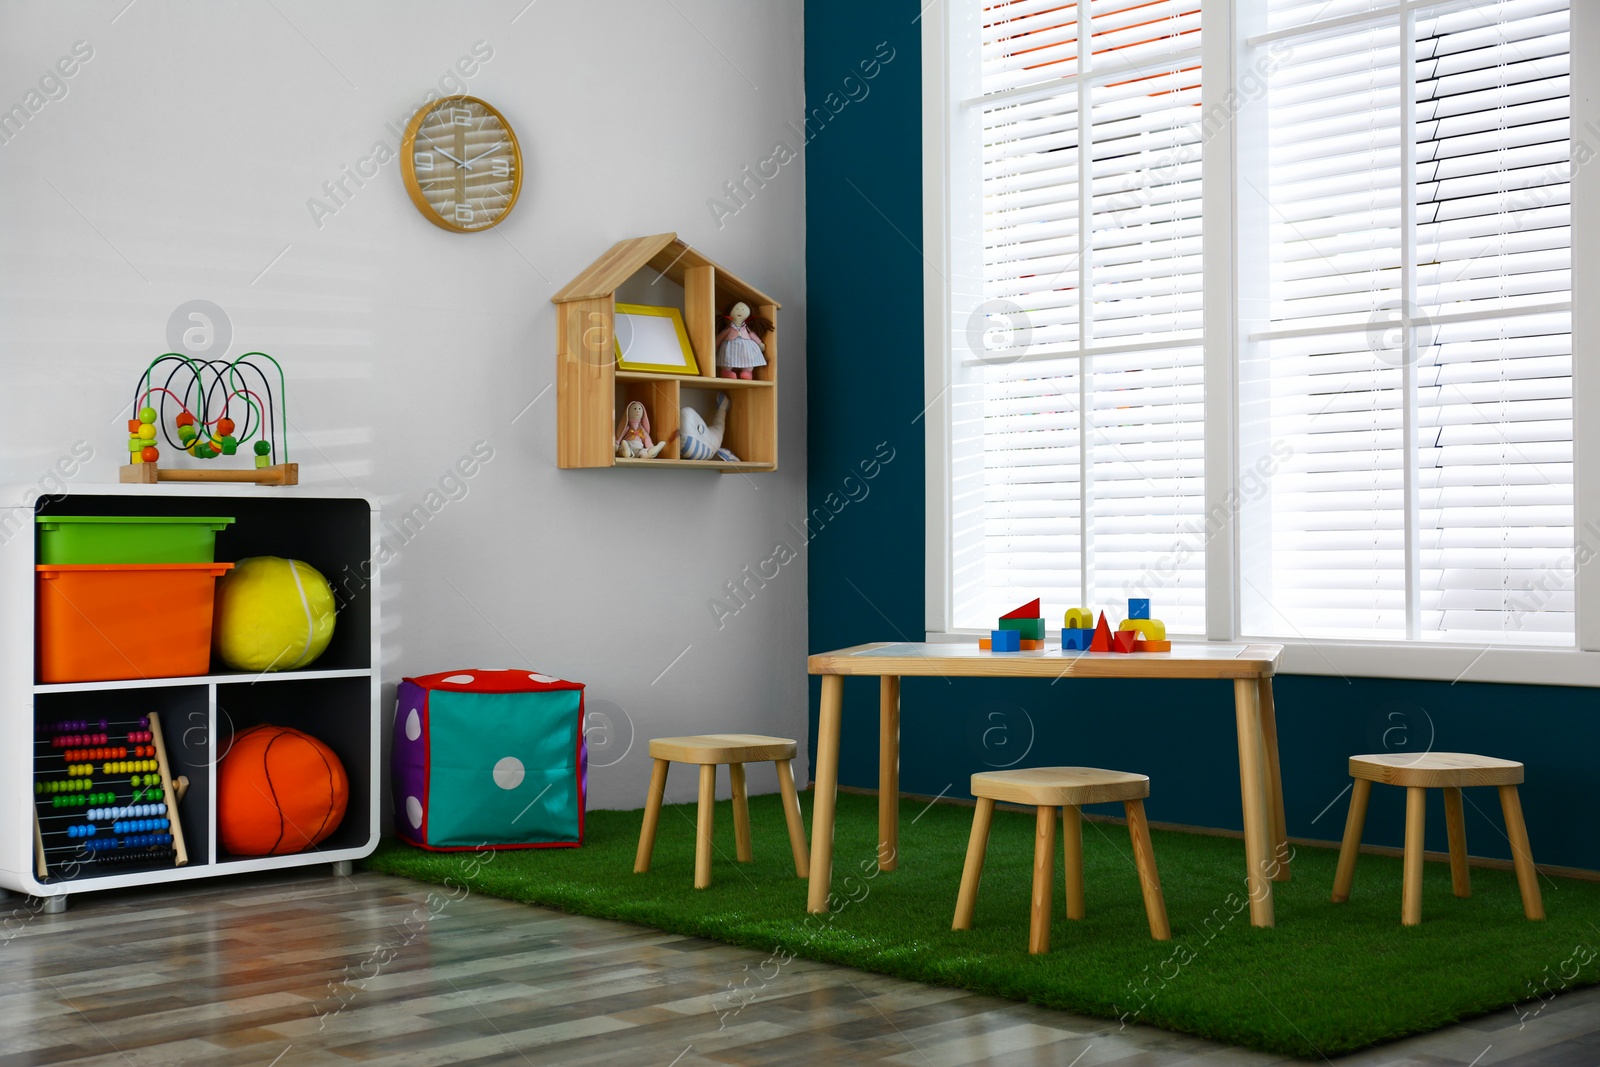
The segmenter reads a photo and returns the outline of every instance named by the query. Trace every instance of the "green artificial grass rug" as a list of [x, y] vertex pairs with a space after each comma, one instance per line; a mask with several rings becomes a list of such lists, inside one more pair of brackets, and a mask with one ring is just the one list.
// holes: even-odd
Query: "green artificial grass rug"
[[1349, 903], [1330, 903], [1336, 850], [1300, 847], [1293, 858], [1291, 882], [1276, 884], [1276, 928], [1250, 927], [1239, 839], [1156, 830], [1152, 835], [1174, 940], [1151, 941], [1125, 827], [1098, 822], [1083, 826], [1087, 919], [1066, 920], [1060, 844], [1057, 840], [1051, 952], [1037, 957], [1026, 953], [1034, 824], [1032, 813], [996, 812], [972, 931], [950, 930], [973, 810], [961, 806], [902, 802], [900, 870], [878, 874], [875, 863], [876, 797], [839, 796], [833, 887], [839, 906], [825, 915], [806, 915], [806, 882], [796, 878], [777, 795], [750, 800], [755, 860], [735, 863], [730, 803], [717, 804], [714, 885], [693, 890], [694, 805], [665, 807], [650, 872], [633, 875], [641, 812], [590, 811], [583, 848], [435, 854], [388, 841], [364, 864], [369, 869], [435, 883], [467, 884], [475, 892], [772, 951], [1114, 1019], [1145, 1023], [1274, 1053], [1313, 1058], [1347, 1052], [1496, 1010], [1537, 1010], [1537, 999], [1600, 979], [1600, 883], [1540, 877], [1547, 921], [1527, 922], [1512, 872], [1473, 868], [1471, 898], [1453, 897], [1448, 864], [1426, 863], [1422, 926], [1400, 925], [1401, 861], [1363, 854]]

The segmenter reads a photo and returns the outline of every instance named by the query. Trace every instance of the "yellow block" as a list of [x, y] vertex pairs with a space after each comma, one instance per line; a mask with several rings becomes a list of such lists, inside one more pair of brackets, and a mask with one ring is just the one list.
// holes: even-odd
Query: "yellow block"
[[1093, 629], [1097, 623], [1092, 610], [1085, 608], [1068, 608], [1065, 614], [1063, 627], [1067, 629]]
[[1162, 621], [1154, 619], [1126, 619], [1119, 624], [1118, 629], [1125, 631], [1131, 630], [1139, 632], [1145, 641], [1162, 641], [1166, 639], [1166, 628]]

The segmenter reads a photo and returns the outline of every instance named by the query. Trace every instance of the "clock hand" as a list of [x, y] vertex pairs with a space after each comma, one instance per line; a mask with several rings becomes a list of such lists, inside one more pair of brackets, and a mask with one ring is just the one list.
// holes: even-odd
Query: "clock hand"
[[435, 146], [432, 150], [437, 152], [454, 162], [458, 164], [458, 167], [463, 167], [470, 170], [470, 160], [462, 160], [440, 147]]
[[467, 159], [466, 163], [470, 165], [473, 162], [482, 157], [498, 150], [503, 146], [503, 142], [499, 142], [477, 154]]

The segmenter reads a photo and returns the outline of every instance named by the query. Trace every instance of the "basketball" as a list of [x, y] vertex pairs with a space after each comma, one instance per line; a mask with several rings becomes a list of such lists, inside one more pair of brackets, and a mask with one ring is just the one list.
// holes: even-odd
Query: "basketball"
[[236, 856], [279, 855], [297, 853], [322, 842], [337, 829], [346, 812], [349, 793], [348, 778], [340, 760], [326, 744], [297, 729], [260, 724], [237, 733], [217, 769], [217, 806], [218, 834], [224, 850]]
[[240, 670], [264, 672], [304, 667], [315, 661], [327, 648], [335, 628], [336, 604], [330, 585], [321, 573], [305, 562], [269, 556], [243, 558], [217, 583], [213, 624], [213, 649], [227, 666]]

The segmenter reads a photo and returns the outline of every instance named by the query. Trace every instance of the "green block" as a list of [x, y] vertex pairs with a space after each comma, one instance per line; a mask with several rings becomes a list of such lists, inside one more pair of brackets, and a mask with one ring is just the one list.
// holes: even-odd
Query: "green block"
[[997, 628], [1003, 630], [1014, 630], [1019, 631], [1022, 639], [1029, 640], [1045, 640], [1045, 621], [1041, 618], [1026, 619], [1022, 618], [1000, 618], [998, 622]]

